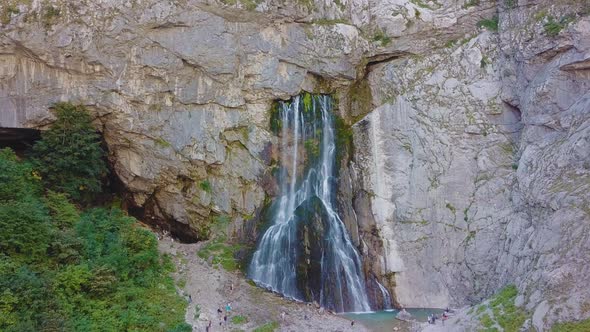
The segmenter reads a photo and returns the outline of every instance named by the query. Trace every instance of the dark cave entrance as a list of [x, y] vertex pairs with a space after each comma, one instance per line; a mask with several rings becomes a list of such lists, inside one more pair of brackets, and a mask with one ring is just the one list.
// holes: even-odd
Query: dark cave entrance
[[6, 148], [10, 148], [14, 150], [18, 155], [22, 157], [24, 155], [25, 151], [29, 149], [35, 142], [41, 138], [40, 130], [25, 128], [14, 128], [0, 127], [0, 149]]

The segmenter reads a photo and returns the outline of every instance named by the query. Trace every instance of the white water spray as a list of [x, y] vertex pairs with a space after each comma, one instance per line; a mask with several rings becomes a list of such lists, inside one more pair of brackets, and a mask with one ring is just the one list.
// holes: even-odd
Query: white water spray
[[[278, 177], [280, 189], [273, 215], [272, 224], [263, 235], [253, 256], [249, 269], [249, 277], [259, 285], [280, 293], [293, 299], [302, 300], [306, 298], [300, 286], [301, 280], [297, 279], [297, 267], [301, 244], [297, 234], [300, 223], [308, 222], [297, 217], [295, 210], [312, 201], [321, 202], [323, 232], [321, 240], [321, 269], [312, 281], [320, 286], [320, 294], [310, 294], [323, 306], [336, 311], [370, 311], [370, 306], [367, 298], [360, 257], [333, 205], [334, 175], [336, 147], [330, 96], [312, 96], [312, 105], [302, 105], [302, 99], [298, 96], [290, 103], [281, 103], [279, 110], [281, 122], [280, 149], [281, 169]], [[318, 158], [313, 158], [314, 150]]]

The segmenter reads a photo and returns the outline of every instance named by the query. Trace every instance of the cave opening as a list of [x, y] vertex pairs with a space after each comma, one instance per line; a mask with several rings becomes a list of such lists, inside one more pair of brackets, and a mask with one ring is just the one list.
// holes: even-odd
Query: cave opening
[[0, 127], [0, 148], [10, 148], [15, 151], [16, 154], [22, 157], [25, 153], [35, 142], [41, 138], [40, 131], [36, 129], [24, 128], [20, 128]]

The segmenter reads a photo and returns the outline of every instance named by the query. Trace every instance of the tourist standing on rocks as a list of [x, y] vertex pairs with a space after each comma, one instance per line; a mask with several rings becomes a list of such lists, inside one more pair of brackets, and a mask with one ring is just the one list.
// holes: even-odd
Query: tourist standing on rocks
[[226, 308], [225, 308], [227, 313], [229, 314], [231, 310], [231, 303], [227, 303]]

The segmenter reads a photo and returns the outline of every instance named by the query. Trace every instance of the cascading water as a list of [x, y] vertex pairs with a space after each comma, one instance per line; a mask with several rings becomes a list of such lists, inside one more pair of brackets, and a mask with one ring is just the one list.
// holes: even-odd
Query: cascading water
[[370, 307], [366, 293], [359, 254], [352, 243], [344, 225], [335, 210], [333, 193], [335, 185], [334, 173], [336, 148], [330, 97], [306, 95], [293, 97], [292, 102], [283, 102], [279, 104], [276, 129], [280, 134], [280, 165], [278, 179], [280, 194], [271, 207], [272, 224], [264, 233], [253, 256], [249, 270], [249, 277], [259, 285], [298, 300], [319, 302], [323, 307], [340, 312], [347, 311], [369, 311]]
[[391, 303], [392, 303], [390, 294], [386, 288], [380, 283], [376, 280], [375, 281], [379, 288], [382, 294], [383, 302], [383, 309], [390, 309], [392, 308]]

